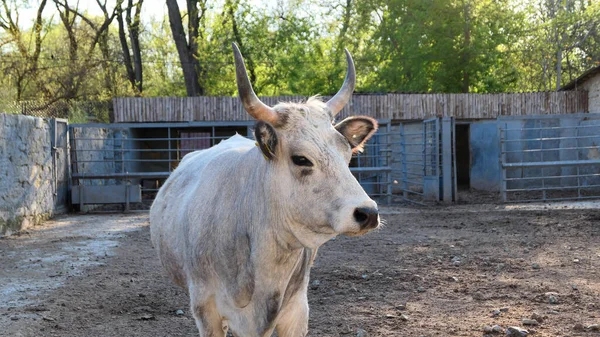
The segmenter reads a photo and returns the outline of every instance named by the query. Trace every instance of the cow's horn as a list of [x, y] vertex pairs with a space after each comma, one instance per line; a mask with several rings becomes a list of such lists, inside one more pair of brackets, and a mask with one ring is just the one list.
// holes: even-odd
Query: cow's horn
[[236, 73], [236, 79], [239, 95], [245, 109], [250, 115], [256, 119], [268, 122], [276, 125], [279, 119], [277, 112], [272, 108], [260, 101], [260, 100], [255, 93], [249, 80], [243, 59], [240, 51], [236, 44], [232, 43], [234, 54]]
[[330, 109], [334, 116], [340, 112], [350, 99], [354, 90], [356, 81], [356, 77], [354, 63], [351, 55], [347, 49], [344, 49], [346, 54], [347, 64], [347, 71], [346, 75], [345, 80], [340, 90], [327, 103], [328, 108]]

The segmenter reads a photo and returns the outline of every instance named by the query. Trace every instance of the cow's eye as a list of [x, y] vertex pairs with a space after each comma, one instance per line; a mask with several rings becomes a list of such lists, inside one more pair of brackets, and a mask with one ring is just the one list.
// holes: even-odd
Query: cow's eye
[[292, 156], [291, 158], [294, 164], [298, 166], [305, 166], [312, 167], [313, 165], [313, 163], [305, 157], [303, 156]]

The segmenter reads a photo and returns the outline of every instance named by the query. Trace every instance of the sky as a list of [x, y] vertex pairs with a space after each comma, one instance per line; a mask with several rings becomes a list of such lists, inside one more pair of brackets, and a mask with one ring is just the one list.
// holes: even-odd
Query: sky
[[[144, 0], [142, 8], [142, 21], [150, 22], [153, 19], [162, 19], [167, 13], [166, 0]], [[26, 6], [19, 11], [19, 23], [22, 28], [30, 28], [35, 17], [40, 0], [28, 0]], [[92, 15], [102, 15], [102, 12], [95, 0], [68, 0], [69, 5], [74, 8], [77, 3], [81, 12], [86, 12]], [[58, 14], [53, 0], [48, 0], [45, 7], [43, 16], [46, 18], [53, 16], [58, 20]], [[267, 0], [252, 0], [251, 2], [260, 7], [265, 7], [276, 2]], [[107, 1], [107, 8], [110, 10], [114, 8], [116, 0], [100, 0]], [[217, 1], [209, 1], [210, 5], [218, 7], [222, 6], [223, 0]], [[185, 0], [177, 0], [181, 10], [185, 10], [186, 7]], [[22, 0], [16, 0], [17, 3]]]
[[[155, 17], [162, 17], [167, 11], [165, 0], [145, 0], [142, 9], [142, 17], [146, 18]], [[28, 27], [35, 18], [39, 4], [39, 0], [30, 0], [28, 7], [19, 11], [20, 19], [20, 25], [24, 28]], [[80, 11], [87, 12], [92, 15], [102, 15], [102, 12], [95, 0], [67, 0], [70, 6], [75, 7], [78, 3]], [[43, 13], [46, 18], [53, 16], [57, 18], [58, 13], [54, 3], [52, 0], [48, 0]], [[117, 1], [114, 0], [107, 0], [107, 8], [112, 9]], [[177, 0], [181, 7], [185, 7], [185, 0]]]

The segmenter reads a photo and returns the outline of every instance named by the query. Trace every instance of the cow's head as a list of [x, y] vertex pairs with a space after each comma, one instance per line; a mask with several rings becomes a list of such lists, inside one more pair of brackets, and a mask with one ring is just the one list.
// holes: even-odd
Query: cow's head
[[344, 84], [337, 94], [326, 103], [315, 97], [304, 103], [280, 103], [272, 108], [261, 102], [252, 89], [240, 51], [234, 43], [237, 85], [240, 97], [247, 112], [257, 120], [255, 131], [258, 149], [263, 155], [259, 160], [267, 160], [270, 175], [265, 183], [271, 196], [276, 196], [264, 202], [272, 202], [274, 211], [281, 212], [280, 217], [291, 234], [305, 246], [315, 248], [337, 234], [360, 235], [379, 226], [378, 206], [365, 192], [351, 173], [348, 167], [352, 154], [361, 151], [364, 144], [377, 131], [377, 123], [373, 118], [361, 116], [350, 117], [334, 125], [334, 118], [349, 101], [355, 86], [355, 69], [350, 53], [346, 50], [348, 67]]

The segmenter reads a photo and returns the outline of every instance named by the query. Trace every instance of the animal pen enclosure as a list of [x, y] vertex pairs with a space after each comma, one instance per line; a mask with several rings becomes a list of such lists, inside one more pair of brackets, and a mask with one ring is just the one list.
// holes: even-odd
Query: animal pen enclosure
[[[119, 203], [127, 205], [152, 200], [159, 188], [185, 155], [193, 151], [206, 149], [237, 133], [252, 138], [254, 122], [250, 121], [228, 122], [151, 123], [95, 124], [79, 124], [70, 126], [71, 138], [72, 203], [80, 205], [93, 204]], [[390, 128], [390, 121], [380, 121], [380, 131], [366, 144], [364, 153], [353, 156], [350, 165], [351, 171], [368, 194], [382, 203], [390, 203], [392, 192], [391, 169], [390, 164], [391, 146], [389, 142]]]

